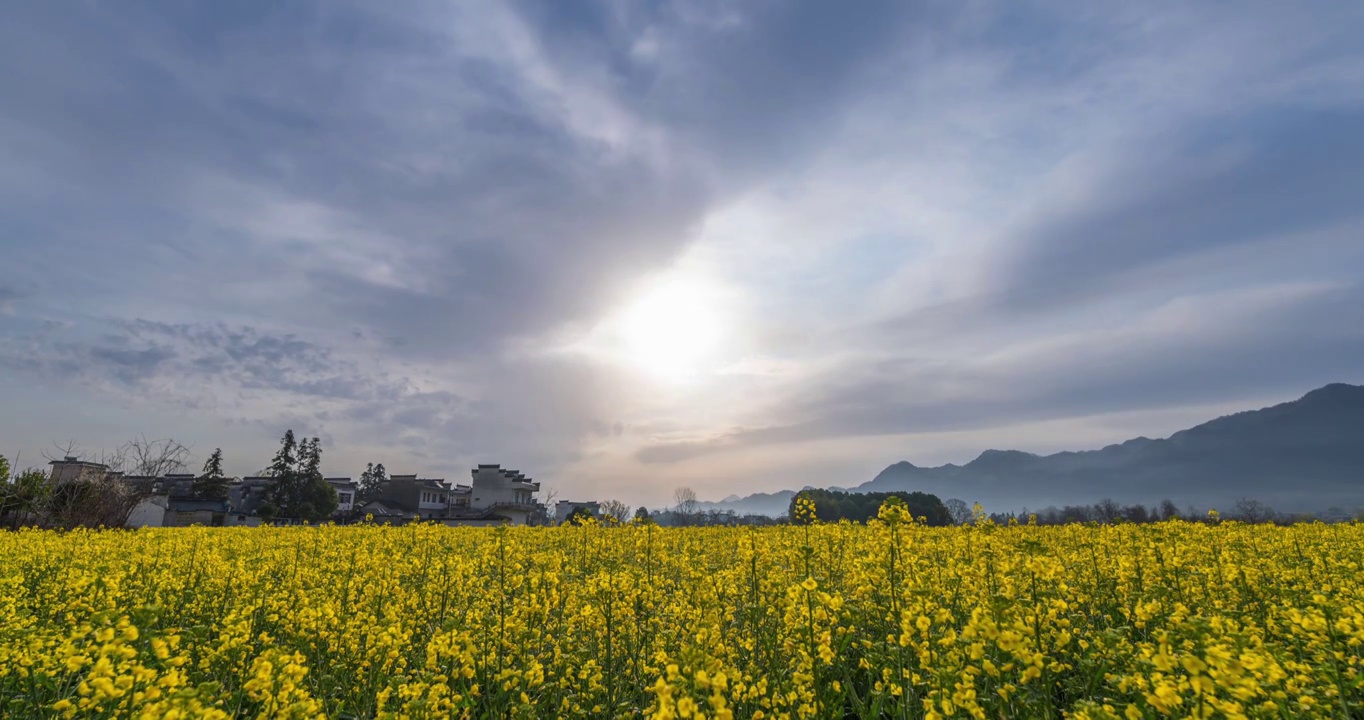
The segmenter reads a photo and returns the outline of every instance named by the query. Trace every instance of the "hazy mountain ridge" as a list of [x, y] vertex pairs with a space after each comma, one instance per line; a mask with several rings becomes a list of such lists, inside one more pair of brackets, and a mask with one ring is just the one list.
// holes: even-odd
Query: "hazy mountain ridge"
[[[869, 481], [847, 489], [857, 492], [915, 490], [982, 503], [994, 511], [1091, 503], [1104, 498], [1153, 504], [1166, 497], [1181, 505], [1229, 508], [1240, 497], [1254, 497], [1282, 511], [1322, 510], [1332, 505], [1364, 505], [1364, 386], [1334, 383], [1312, 391], [1297, 400], [1220, 417], [1159, 439], [1140, 437], [1094, 450], [1066, 451], [1043, 456], [1015, 450], [986, 450], [967, 464], [918, 467], [906, 461], [893, 463]], [[783, 514], [796, 491], [788, 490], [700, 504], [705, 508], [746, 513]]]

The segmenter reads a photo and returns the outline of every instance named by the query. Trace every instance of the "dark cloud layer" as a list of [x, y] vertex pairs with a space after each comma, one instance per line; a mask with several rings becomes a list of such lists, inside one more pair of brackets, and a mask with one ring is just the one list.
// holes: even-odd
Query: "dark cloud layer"
[[[81, 339], [70, 332], [45, 332], [30, 336], [0, 354], [0, 362], [55, 378], [79, 381], [111, 390], [132, 391], [155, 388], [169, 382], [208, 383], [216, 387], [281, 392], [330, 398], [351, 399], [402, 390], [402, 381], [378, 381], [349, 362], [336, 357], [332, 351], [289, 335], [269, 335], [249, 327], [230, 327], [223, 324], [207, 325], [175, 324], [139, 319], [129, 321], [112, 319], [103, 324], [109, 331], [93, 339]], [[173, 402], [180, 397], [174, 391], [165, 398]]]
[[1082, 206], [1061, 208], [1009, 238], [998, 275], [994, 277], [996, 310], [1018, 309], [1077, 301], [1113, 290], [1118, 279], [1167, 260], [1236, 244], [1248, 244], [1288, 233], [1299, 233], [1364, 217], [1364, 139], [1357, 130], [1364, 121], [1364, 104], [1343, 111], [1299, 113], [1269, 110], [1267, 117], [1217, 118], [1215, 125], [1193, 134], [1182, 147], [1167, 149], [1156, 157], [1136, 158], [1100, 177]]
[[[599, 456], [661, 468], [721, 452], [765, 445], [1003, 425], [1095, 413], [1251, 397], [1349, 378], [1360, 352], [1364, 154], [1359, 5], [1255, 3], [1239, 8], [875, 3], [848, 8], [817, 4], [642, 3], [380, 4], [357, 2], [15, 5], [0, 31], [0, 236], [8, 275], [0, 280], [0, 366], [10, 375], [88, 391], [87, 403], [184, 409], [276, 429], [291, 421], [326, 427], [339, 441], [389, 446], [436, 466], [505, 453], [551, 469]], [[726, 313], [739, 339], [731, 367], [692, 388], [649, 387], [613, 359], [580, 347], [640, 281], [686, 263], [760, 311]], [[628, 476], [632, 468], [595, 466], [580, 472]]]

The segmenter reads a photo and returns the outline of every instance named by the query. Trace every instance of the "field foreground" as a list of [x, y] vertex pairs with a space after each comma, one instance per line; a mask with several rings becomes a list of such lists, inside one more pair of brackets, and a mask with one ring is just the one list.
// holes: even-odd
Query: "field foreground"
[[431, 526], [149, 530], [0, 533], [0, 717], [598, 717], [769, 718], [792, 717], [1364, 717], [1364, 525], [1198, 525], [1179, 521], [1147, 526], [926, 528], [900, 522], [754, 529], [582, 528], [455, 529]]

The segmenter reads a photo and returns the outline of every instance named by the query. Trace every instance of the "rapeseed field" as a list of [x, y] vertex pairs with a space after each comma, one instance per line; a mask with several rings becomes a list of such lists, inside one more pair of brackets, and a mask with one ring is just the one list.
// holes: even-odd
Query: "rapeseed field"
[[1274, 526], [1172, 521], [1153, 525], [924, 527], [890, 507], [877, 522], [760, 528], [663, 528], [651, 526], [474, 529], [423, 525], [0, 532], [0, 715], [7, 717], [270, 718], [619, 717], [692, 718], [961, 718], [1364, 717], [1364, 527], [1355, 524]]

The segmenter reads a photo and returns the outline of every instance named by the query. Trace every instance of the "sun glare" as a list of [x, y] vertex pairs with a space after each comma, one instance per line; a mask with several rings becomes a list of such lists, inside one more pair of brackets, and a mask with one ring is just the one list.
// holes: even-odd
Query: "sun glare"
[[630, 363], [649, 373], [668, 380], [682, 380], [696, 375], [715, 357], [722, 339], [724, 323], [714, 292], [700, 284], [677, 280], [669, 280], [654, 286], [626, 308], [620, 317], [619, 330], [625, 356]]

